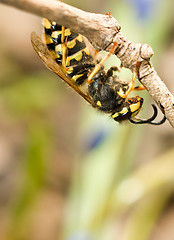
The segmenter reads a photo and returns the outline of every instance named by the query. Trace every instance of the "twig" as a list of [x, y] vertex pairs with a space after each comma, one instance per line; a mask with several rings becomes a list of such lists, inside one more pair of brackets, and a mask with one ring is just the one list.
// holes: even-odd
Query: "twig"
[[123, 66], [130, 69], [132, 72], [135, 68], [137, 60], [141, 62], [139, 70], [139, 79], [149, 92], [152, 97], [156, 102], [161, 109], [172, 126], [174, 127], [174, 98], [164, 83], [160, 78], [149, 60], [152, 56], [153, 52], [150, 46], [146, 44], [135, 44], [126, 39], [120, 31], [120, 26], [116, 19], [109, 15], [96, 14], [83, 11], [59, 1], [55, 0], [0, 0], [0, 3], [2, 3], [13, 6], [19, 9], [35, 14], [39, 16], [48, 18], [59, 23], [60, 25], [64, 25], [71, 28], [74, 31], [80, 33], [88, 38], [88, 39], [97, 50], [104, 50], [109, 51], [115, 41], [118, 46], [115, 53], [120, 60]]

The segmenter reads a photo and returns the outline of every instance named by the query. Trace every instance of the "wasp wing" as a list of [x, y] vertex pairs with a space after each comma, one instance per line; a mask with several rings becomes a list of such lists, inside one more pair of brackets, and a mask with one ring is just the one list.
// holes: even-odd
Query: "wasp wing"
[[57, 64], [57, 63], [53, 58], [47, 47], [42, 41], [40, 37], [34, 32], [32, 32], [31, 35], [31, 42], [34, 49], [38, 55], [42, 60], [46, 66], [56, 74], [62, 79], [72, 88], [88, 102], [91, 104], [91, 101], [89, 96], [80, 90], [76, 84], [72, 81], [70, 77], [69, 77], [64, 73], [63, 68], [62, 66]]

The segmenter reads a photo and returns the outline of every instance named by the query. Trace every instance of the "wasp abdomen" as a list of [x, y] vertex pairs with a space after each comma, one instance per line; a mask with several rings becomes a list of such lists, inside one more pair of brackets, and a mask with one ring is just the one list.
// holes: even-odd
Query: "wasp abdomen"
[[[66, 28], [57, 24], [46, 19], [44, 19], [44, 30], [45, 28], [44, 35], [45, 41], [48, 48], [56, 62], [61, 65], [65, 64], [64, 69], [65, 67], [65, 71], [71, 78], [71, 79], [75, 81], [77, 85], [82, 85], [88, 77], [90, 70], [91, 72], [95, 65], [94, 60], [84, 40], [82, 35], [77, 33], [71, 32], [70, 28]], [[64, 51], [62, 50], [65, 49]]]

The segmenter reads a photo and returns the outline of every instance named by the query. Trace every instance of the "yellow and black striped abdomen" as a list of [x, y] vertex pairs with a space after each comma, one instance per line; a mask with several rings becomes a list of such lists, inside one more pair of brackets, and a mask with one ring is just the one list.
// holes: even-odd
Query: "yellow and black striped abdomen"
[[45, 19], [44, 20], [44, 34], [45, 42], [48, 48], [56, 62], [64, 66], [66, 74], [70, 76], [72, 80], [76, 82], [77, 85], [82, 85], [88, 77], [90, 71], [95, 67], [94, 60], [83, 38], [80, 34], [72, 32], [71, 31], [70, 29], [63, 26], [58, 25], [56, 22], [50, 22], [49, 20]]

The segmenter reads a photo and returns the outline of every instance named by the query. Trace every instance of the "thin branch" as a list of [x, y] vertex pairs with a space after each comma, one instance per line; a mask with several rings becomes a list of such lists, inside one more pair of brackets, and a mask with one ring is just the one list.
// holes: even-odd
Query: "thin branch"
[[104, 50], [109, 51], [113, 43], [117, 41], [117, 48], [115, 53], [120, 60], [123, 66], [130, 69], [132, 72], [135, 68], [137, 60], [141, 62], [139, 72], [139, 79], [149, 92], [152, 97], [156, 102], [172, 126], [174, 127], [174, 98], [164, 83], [160, 78], [154, 68], [151, 62], [149, 61], [153, 54], [153, 51], [149, 45], [145, 44], [136, 44], [131, 42], [126, 38], [123, 35], [120, 31], [120, 26], [116, 19], [110, 15], [106, 15], [91, 13], [83, 11], [59, 1], [55, 0], [0, 0], [0, 2], [37, 15], [43, 17], [45, 17], [60, 24], [69, 27], [74, 31], [80, 33], [88, 38], [88, 39], [97, 50]]

